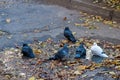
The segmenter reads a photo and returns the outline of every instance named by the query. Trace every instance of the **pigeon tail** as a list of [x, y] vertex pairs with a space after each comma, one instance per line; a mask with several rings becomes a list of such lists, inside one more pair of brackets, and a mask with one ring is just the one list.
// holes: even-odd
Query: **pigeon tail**
[[57, 60], [55, 56], [54, 57], [50, 57], [49, 60]]
[[75, 56], [76, 60], [78, 58], [80, 58], [80, 54], [76, 54]]
[[106, 52], [102, 52], [99, 56], [106, 58], [109, 56], [104, 53]]
[[32, 52], [29, 56], [31, 58], [35, 58], [35, 56]]
[[74, 43], [76, 42], [76, 39], [74, 37], [74, 36], [69, 39]]

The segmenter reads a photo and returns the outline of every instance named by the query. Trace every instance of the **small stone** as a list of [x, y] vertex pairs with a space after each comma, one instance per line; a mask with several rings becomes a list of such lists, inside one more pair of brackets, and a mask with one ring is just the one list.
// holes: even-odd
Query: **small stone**
[[25, 77], [27, 75], [24, 73], [19, 73], [20, 78], [21, 77]]
[[11, 21], [10, 17], [9, 19], [8, 17], [6, 20], [7, 23], [10, 23]]
[[66, 68], [68, 68], [68, 66], [63, 66]]
[[71, 23], [71, 21], [68, 21], [68, 23]]

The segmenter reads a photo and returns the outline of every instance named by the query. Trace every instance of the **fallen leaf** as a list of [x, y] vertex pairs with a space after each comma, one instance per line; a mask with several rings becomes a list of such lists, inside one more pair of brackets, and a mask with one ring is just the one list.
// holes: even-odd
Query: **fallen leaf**
[[78, 65], [78, 70], [82, 71], [80, 70], [84, 70], [88, 67], [85, 65], [80, 65], [79, 67]]
[[110, 73], [108, 74], [115, 75], [115, 72], [111, 71], [112, 72], [108, 72]]
[[68, 40], [61, 40], [61, 42], [65, 44], [68, 43]]
[[79, 23], [74, 23], [75, 26], [81, 26], [81, 24]]
[[46, 80], [41, 78], [39, 79], [36, 80]]
[[117, 66], [114, 68], [120, 71], [120, 65], [118, 66]]
[[72, 32], [73, 35], [77, 34], [75, 33], [77, 32]]
[[27, 80], [35, 80], [37, 79], [33, 76], [34, 77], [31, 77]]
[[81, 72], [77, 71], [75, 71], [74, 74], [79, 75], [83, 74], [82, 73], [82, 70]]
[[41, 54], [43, 51], [39, 49], [33, 49], [34, 53], [37, 54]]
[[67, 17], [64, 17], [63, 20], [66, 21], [67, 19]]

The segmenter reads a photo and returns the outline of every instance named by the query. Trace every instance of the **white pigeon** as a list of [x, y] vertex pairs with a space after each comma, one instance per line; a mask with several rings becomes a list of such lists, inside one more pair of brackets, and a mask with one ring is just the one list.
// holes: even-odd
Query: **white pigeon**
[[93, 57], [92, 51], [90, 49], [86, 49], [86, 59], [90, 61], [92, 60], [92, 55]]
[[94, 42], [95, 43], [91, 46], [91, 50], [93, 54], [93, 55], [97, 55], [101, 57], [107, 58], [108, 57], [100, 46], [96, 45], [98, 44]]

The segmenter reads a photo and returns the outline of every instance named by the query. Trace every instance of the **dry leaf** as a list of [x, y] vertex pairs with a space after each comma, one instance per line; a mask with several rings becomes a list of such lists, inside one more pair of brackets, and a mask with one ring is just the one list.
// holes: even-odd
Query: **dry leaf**
[[65, 44], [68, 43], [68, 40], [62, 40], [61, 42]]
[[66, 21], [67, 19], [67, 17], [64, 17], [63, 20]]
[[77, 32], [72, 32], [73, 35], [77, 34], [75, 33]]
[[74, 23], [75, 26], [81, 26], [81, 24], [79, 23]]
[[31, 77], [27, 80], [35, 80], [37, 79], [33, 76], [34, 77]]
[[39, 49], [33, 49], [34, 53], [37, 54], [41, 54], [43, 51]]
[[82, 73], [82, 70], [81, 72], [77, 71], [75, 71], [74, 74], [79, 75], [83, 74]]
[[41, 78], [39, 79], [36, 80], [46, 80]]
[[79, 67], [78, 65], [78, 70], [82, 71], [80, 70], [84, 70], [88, 67], [85, 65], [80, 65]]
[[112, 72], [108, 72], [110, 73], [108, 74], [115, 75], [115, 72], [111, 71]]

